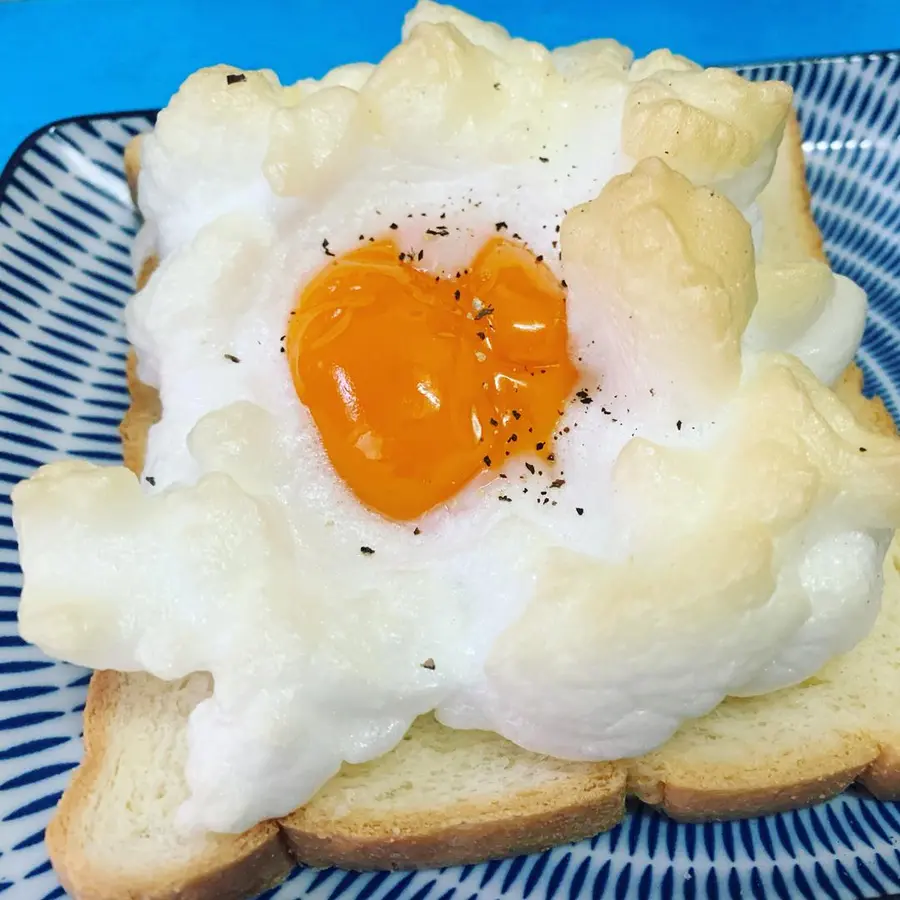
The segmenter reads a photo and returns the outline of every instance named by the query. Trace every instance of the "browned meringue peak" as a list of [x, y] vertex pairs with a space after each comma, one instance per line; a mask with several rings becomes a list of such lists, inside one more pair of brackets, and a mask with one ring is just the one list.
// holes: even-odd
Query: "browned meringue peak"
[[278, 108], [273, 111], [270, 126], [270, 139], [263, 170], [272, 192], [284, 196], [303, 196], [326, 190], [350, 166], [361, 143], [371, 130], [371, 123], [359, 98], [359, 94], [375, 67], [365, 62], [335, 67], [320, 79], [305, 79], [283, 88]]
[[834, 290], [834, 276], [826, 263], [808, 257], [799, 259], [773, 262], [761, 258], [757, 266], [756, 275], [759, 301], [754, 312], [752, 328], [755, 339], [750, 346], [762, 345], [788, 347], [805, 333], [831, 297]]
[[405, 42], [419, 25], [426, 24], [451, 26], [473, 44], [482, 47], [504, 60], [526, 64], [532, 62], [543, 63], [549, 55], [547, 49], [541, 44], [520, 38], [512, 38], [507, 30], [497, 23], [484, 21], [455, 7], [427, 0], [422, 0], [406, 13], [401, 33], [401, 40]]
[[[713, 530], [704, 542], [670, 541], [657, 547], [657, 552], [614, 563], [558, 547], [546, 562], [546, 578], [520, 618], [497, 639], [486, 666], [493, 687], [503, 698], [512, 698], [527, 715], [511, 716], [502, 733], [537, 752], [562, 753], [567, 743], [576, 741], [585, 759], [608, 738], [587, 708], [596, 685], [615, 685], [600, 696], [608, 709], [634, 702], [630, 685], [655, 686], [657, 695], [641, 694], [642, 703], [629, 713], [671, 733], [664, 723], [668, 716], [701, 715], [716, 703], [726, 678], [752, 671], [765, 656], [765, 642], [787, 640], [803, 620], [805, 610], [801, 597], [769, 609], [775, 582], [771, 545], [757, 528]], [[687, 701], [678, 713], [665, 684], [676, 673], [690, 685]], [[626, 728], [619, 728], [615, 745], [622, 756], [633, 755], [637, 748]], [[540, 733], [531, 725], [537, 719], [553, 725]], [[560, 688], [552, 699], [545, 687], [548, 683]]]
[[561, 231], [565, 277], [570, 287], [569, 319], [571, 335], [590, 335], [596, 343], [575, 349], [580, 356], [598, 367], [610, 388], [636, 398], [651, 392], [682, 417], [704, 419], [735, 392], [741, 375], [740, 340], [756, 301], [753, 250], [749, 225], [730, 201], [706, 188], [698, 188], [657, 158], [640, 161], [631, 173], [612, 179], [595, 200], [569, 211]]
[[[458, 9], [426, 0], [422, 0], [406, 16], [402, 33], [403, 40], [407, 40], [416, 27], [423, 23], [451, 25], [473, 44], [483, 47], [510, 64], [527, 65], [533, 61], [543, 66], [549, 54], [544, 45], [511, 36], [503, 27], [495, 23], [488, 23]], [[556, 69], [566, 77], [599, 76], [622, 78], [626, 76], [633, 59], [633, 51], [616, 41], [608, 38], [598, 38], [559, 48], [549, 52]]]
[[666, 51], [659, 51], [633, 64], [630, 76], [634, 81], [625, 104], [622, 139], [624, 149], [634, 160], [657, 155], [695, 183], [714, 187], [743, 209], [751, 203], [769, 179], [791, 101], [792, 89], [781, 82], [752, 83], [727, 70], [712, 68], [704, 70]]
[[487, 45], [473, 41], [453, 23], [422, 21], [412, 27], [404, 41], [384, 58], [361, 92], [361, 100], [372, 113], [374, 125], [388, 143], [410, 155], [421, 149], [431, 161], [438, 146], [448, 156], [450, 151], [504, 159], [523, 158], [549, 143], [554, 134], [562, 134], [568, 111], [560, 96], [565, 89], [563, 78], [555, 69], [549, 52], [539, 45], [515, 39], [494, 40], [493, 30], [478, 22], [489, 38]]
[[668, 48], [661, 48], [650, 52], [647, 56], [638, 59], [633, 62], [628, 72], [629, 81], [641, 81], [661, 72], [679, 72], [702, 71], [702, 67], [686, 57], [673, 53]]
[[329, 188], [351, 164], [359, 145], [359, 139], [367, 128], [367, 117], [357, 91], [349, 87], [336, 85], [311, 90], [297, 103], [274, 111], [271, 119], [269, 144], [263, 168], [264, 173], [272, 191], [280, 196], [310, 196]]
[[633, 51], [613, 39], [593, 39], [553, 50], [551, 55], [556, 68], [563, 76], [571, 79], [580, 78], [592, 78], [597, 80], [613, 78], [619, 80], [626, 78], [633, 59]]
[[654, 526], [644, 536], [644, 541], [666, 540], [673, 530], [698, 535], [742, 524], [762, 528], [770, 539], [775, 540], [827, 508], [829, 515], [860, 529], [889, 529], [900, 514], [900, 446], [895, 438], [876, 434], [858, 422], [849, 409], [799, 361], [788, 354], [761, 354], [723, 417], [719, 434], [702, 449], [670, 448], [642, 438], [631, 440], [617, 459], [614, 476], [620, 501], [634, 512], [645, 511]]
[[[284, 93], [274, 73], [269, 70], [242, 72], [232, 66], [218, 65], [191, 73], [159, 115], [153, 131], [145, 136], [141, 145], [141, 174], [138, 186], [140, 208], [149, 220], [173, 211], [219, 209], [224, 184], [235, 194], [252, 189], [268, 146], [272, 109], [280, 103]], [[229, 84], [229, 77], [241, 80]]]

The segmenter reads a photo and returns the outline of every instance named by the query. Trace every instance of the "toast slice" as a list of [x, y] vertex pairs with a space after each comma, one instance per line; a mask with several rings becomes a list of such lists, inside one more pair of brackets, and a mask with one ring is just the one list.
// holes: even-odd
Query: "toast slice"
[[209, 676], [199, 675], [166, 684], [146, 675], [102, 671], [92, 677], [84, 724], [85, 760], [73, 777], [46, 832], [46, 844], [61, 883], [75, 900], [242, 900], [280, 882], [294, 865], [276, 823], [262, 823], [241, 835], [179, 835], [173, 827], [175, 812], [188, 793], [182, 773], [186, 757], [186, 722], [188, 714], [209, 691]]
[[[896, 548], [887, 563], [884, 608], [872, 632], [861, 644], [804, 684], [759, 698], [729, 700], [703, 719], [687, 724], [665, 747], [640, 759], [602, 764], [572, 763], [532, 754], [490, 733], [450, 731], [428, 716], [419, 720], [396, 749], [375, 762], [345, 767], [306, 805], [280, 821], [260, 824], [244, 834], [175, 838], [174, 813], [187, 792], [183, 777], [185, 723], [192, 708], [210, 689], [208, 676], [198, 675], [169, 684], [145, 675], [97, 672], [91, 682], [85, 716], [85, 756], [46, 833], [50, 856], [63, 884], [77, 900], [119, 900], [125, 898], [212, 900], [248, 897], [285, 876], [295, 861], [372, 870], [450, 865], [539, 850], [600, 832], [620, 820], [628, 793], [685, 820], [753, 815], [806, 805], [833, 795], [858, 779], [882, 799], [900, 799], [900, 586]], [[763, 253], [775, 259], [823, 258], [821, 238], [811, 218], [796, 120], [791, 120], [771, 184], [760, 199], [767, 235]], [[137, 381], [133, 357], [128, 372], [133, 403], [121, 426], [126, 464], [141, 469], [147, 431], [160, 414], [156, 392]], [[862, 397], [862, 374], [852, 365], [835, 390], [872, 430], [894, 431], [883, 402]], [[138, 142], [126, 153], [126, 169], [134, 187], [139, 166]], [[152, 259], [139, 274], [139, 286], [151, 275]]]

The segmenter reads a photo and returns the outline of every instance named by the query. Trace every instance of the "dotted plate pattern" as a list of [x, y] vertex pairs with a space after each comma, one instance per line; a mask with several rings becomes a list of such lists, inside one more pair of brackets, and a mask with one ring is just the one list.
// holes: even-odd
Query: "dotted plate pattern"
[[[88, 672], [50, 660], [17, 637], [16, 608], [21, 583], [9, 495], [12, 486], [39, 465], [67, 455], [110, 464], [121, 461], [117, 426], [128, 404], [124, 377], [125, 341], [120, 313], [133, 288], [129, 254], [137, 224], [124, 179], [121, 154], [130, 137], [152, 126], [152, 111], [68, 120], [48, 127], [26, 139], [0, 176], [0, 895], [15, 900], [52, 900], [66, 896], [54, 876], [43, 845], [43, 830], [81, 752], [81, 722]], [[815, 808], [747, 821], [683, 826], [635, 803], [624, 822], [607, 834], [542, 854], [446, 870], [409, 873], [365, 873], [299, 868], [285, 884], [263, 895], [266, 900], [475, 900], [479, 898], [594, 900], [728, 898], [870, 898], [900, 893], [900, 804], [882, 804], [855, 789]], [[742, 75], [786, 80], [795, 87], [815, 213], [835, 268], [859, 282], [869, 293], [871, 309], [860, 358], [868, 388], [882, 394], [896, 418], [900, 403], [900, 52], [746, 67]]]

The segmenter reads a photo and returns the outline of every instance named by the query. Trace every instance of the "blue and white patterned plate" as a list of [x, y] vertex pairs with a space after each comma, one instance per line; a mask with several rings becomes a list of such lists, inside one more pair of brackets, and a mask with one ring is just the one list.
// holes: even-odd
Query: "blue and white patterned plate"
[[[66, 454], [112, 464], [121, 461], [117, 425], [128, 403], [124, 377], [125, 341], [120, 313], [133, 288], [129, 254], [137, 226], [122, 172], [122, 151], [131, 136], [151, 126], [151, 112], [78, 118], [47, 127], [25, 140], [0, 176], [0, 895], [18, 900], [52, 900], [63, 896], [43, 847], [43, 829], [81, 751], [81, 718], [88, 673], [75, 667], [51, 661], [17, 637], [16, 607], [20, 584], [9, 498], [11, 486], [39, 465]], [[869, 898], [900, 893], [900, 804], [881, 804], [854, 789], [831, 802], [807, 810], [742, 822], [685, 827], [636, 804], [625, 822], [604, 836], [539, 855], [435, 872], [354, 874], [335, 870], [301, 869], [265, 898], [338, 900], [471, 900], [475, 898], [685, 898]], [[816, 215], [835, 268], [859, 282], [870, 293], [871, 313], [860, 358], [868, 389], [880, 392], [896, 417], [900, 402], [900, 52], [860, 57], [805, 61], [745, 68], [748, 77], [785, 79], [796, 89]]]

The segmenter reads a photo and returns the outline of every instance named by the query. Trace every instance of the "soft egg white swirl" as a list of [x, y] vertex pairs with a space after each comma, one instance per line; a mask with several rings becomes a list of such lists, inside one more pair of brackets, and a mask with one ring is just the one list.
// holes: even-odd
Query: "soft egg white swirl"
[[[882, 556], [900, 516], [900, 445], [861, 427], [828, 388], [859, 345], [866, 298], [819, 260], [766, 254], [766, 196], [791, 99], [784, 84], [752, 84], [661, 51], [637, 62], [615, 41], [593, 41], [551, 52], [448, 7], [423, 1], [407, 16], [402, 43], [377, 66], [343, 66], [321, 80], [281, 87], [273, 74], [216, 67], [191, 75], [143, 142], [139, 201], [160, 267], [129, 307], [126, 319], [143, 380], [160, 391], [164, 416], [150, 431], [143, 480], [122, 469], [68, 461], [45, 467], [13, 492], [24, 578], [21, 633], [51, 654], [85, 665], [173, 677], [208, 670], [216, 689], [190, 716], [184, 827], [231, 831], [292, 811], [347, 762], [367, 761], [393, 748], [416, 716], [433, 709], [451, 727], [491, 729], [530, 749], [576, 759], [609, 759], [646, 753], [730, 694], [765, 691], [797, 682], [861, 638], [877, 614]], [[560, 423], [553, 470], [541, 453], [511, 457], [500, 480], [478, 481], [416, 523], [393, 523], [362, 507], [329, 466], [309, 412], [297, 400], [281, 345], [288, 317], [304, 284], [329, 258], [374, 235], [423, 252], [422, 266], [439, 274], [462, 267], [503, 222], [567, 281], [571, 352], [582, 380]]]

